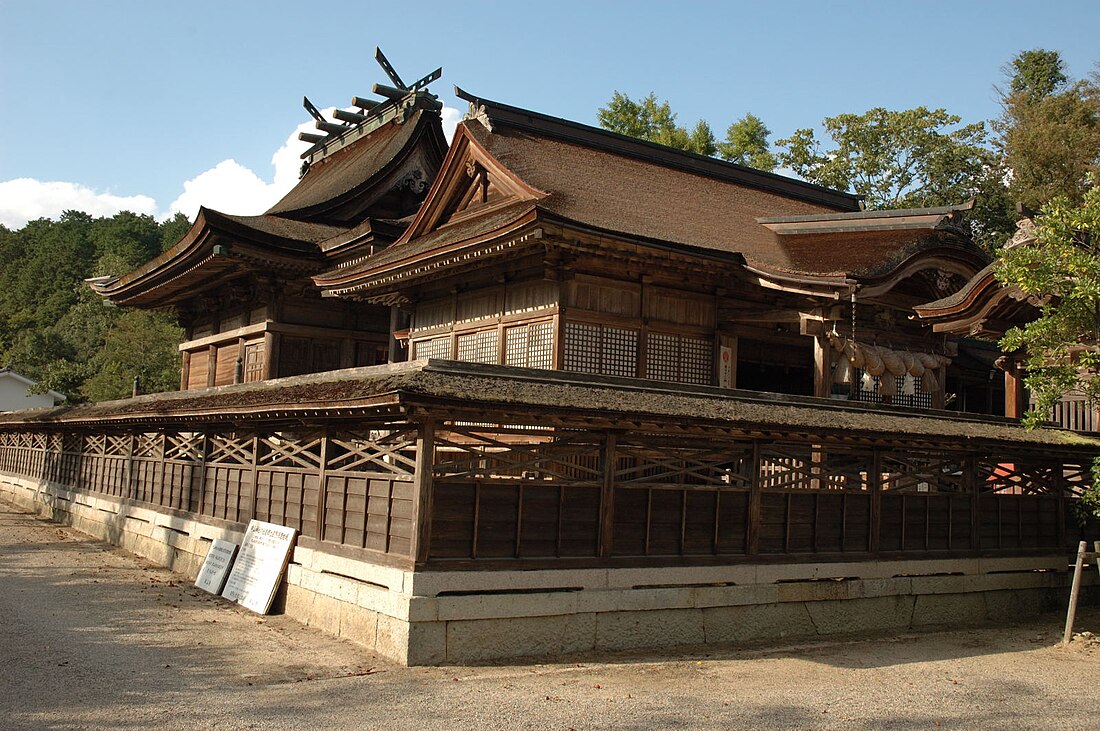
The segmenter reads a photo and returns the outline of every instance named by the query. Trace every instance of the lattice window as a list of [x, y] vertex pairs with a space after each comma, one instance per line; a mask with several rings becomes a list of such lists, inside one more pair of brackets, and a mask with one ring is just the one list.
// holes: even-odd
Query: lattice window
[[259, 440], [261, 455], [257, 456], [257, 461], [268, 467], [277, 467], [298, 468], [313, 471], [320, 469], [321, 438], [313, 435], [299, 436], [286, 433], [276, 432]]
[[902, 394], [904, 377], [897, 377], [887, 373], [881, 377], [872, 376], [873, 384], [872, 390], [863, 390], [861, 384], [864, 371], [856, 369], [854, 373], [855, 394], [854, 400], [863, 402], [876, 403], [883, 403], [883, 398], [878, 392], [878, 388], [881, 378], [892, 378], [896, 380], [896, 394], [891, 399], [891, 404], [908, 407], [929, 409], [933, 408], [932, 393], [923, 391], [921, 385], [921, 379], [914, 379], [914, 392], [911, 396]]
[[646, 378], [657, 380], [702, 384], [710, 384], [712, 379], [712, 363], [713, 345], [710, 339], [661, 333], [649, 333], [647, 340], [646, 367]]
[[629, 329], [577, 323], [566, 323], [565, 328], [564, 357], [564, 370], [607, 375], [633, 377], [637, 375], [638, 345], [639, 331]]
[[253, 459], [253, 443], [251, 438], [245, 437], [238, 437], [232, 434], [214, 434], [209, 436], [207, 455], [207, 462], [213, 464], [224, 464], [247, 465], [251, 464]]
[[436, 437], [437, 456], [433, 470], [437, 476], [447, 477], [449, 481], [472, 480], [513, 480], [567, 482], [571, 484], [597, 484], [603, 475], [599, 465], [600, 444], [584, 440], [587, 435], [569, 435], [548, 440], [544, 437], [532, 435], [532, 441], [524, 443], [518, 434], [466, 425], [455, 424], [445, 432], [437, 432]]
[[520, 367], [548, 369], [552, 368], [553, 354], [553, 322], [543, 322], [511, 327], [505, 331], [505, 365]]
[[882, 489], [887, 492], [946, 493], [965, 493], [966, 466], [961, 456], [947, 453], [923, 453], [910, 450], [884, 453], [882, 460]]
[[990, 492], [1002, 495], [1028, 495], [1047, 494], [1056, 495], [1068, 476], [1073, 476], [1073, 470], [1067, 470], [1065, 465], [1056, 462], [1046, 463], [1022, 462], [1017, 459], [1007, 457], [1001, 460], [991, 459], [980, 459], [978, 466], [978, 477], [980, 489], [984, 492]]
[[759, 468], [760, 483], [763, 488], [778, 490], [864, 491], [868, 489], [872, 465], [872, 454], [840, 448], [789, 444], [774, 444], [761, 448]]
[[616, 487], [663, 488], [703, 487], [748, 489], [751, 485], [752, 455], [751, 446], [731, 445], [717, 449], [709, 448], [671, 448], [667, 446], [635, 447], [620, 445], [617, 451], [617, 463], [615, 473]]
[[499, 363], [499, 331], [495, 328], [456, 336], [457, 360], [469, 362], [493, 364]]
[[346, 472], [363, 473], [382, 472], [400, 475], [412, 475], [415, 470], [415, 451], [417, 431], [414, 427], [401, 430], [381, 430], [360, 434], [349, 432], [341, 432], [329, 437], [326, 469], [331, 472]]
[[169, 433], [165, 434], [166, 441], [165, 446], [165, 460], [196, 462], [202, 461], [205, 447], [204, 434], [196, 432], [182, 432], [177, 434]]
[[414, 344], [414, 359], [438, 358], [443, 359], [450, 359], [452, 356], [450, 335], [430, 339], [417, 341]]

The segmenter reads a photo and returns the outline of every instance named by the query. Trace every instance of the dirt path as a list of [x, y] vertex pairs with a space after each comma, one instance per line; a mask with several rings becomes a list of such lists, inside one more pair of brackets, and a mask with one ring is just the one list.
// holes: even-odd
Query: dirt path
[[[0, 504], [0, 729], [308, 729], [312, 731], [351, 729], [828, 729], [1100, 729], [1095, 680], [1100, 676], [1100, 646], [1083, 641], [1058, 649], [1060, 616], [1002, 629], [960, 631], [841, 643], [818, 643], [761, 650], [713, 652], [661, 660], [640, 656], [551, 664], [465, 668], [398, 668], [354, 645], [324, 636], [282, 616], [264, 619], [195, 590], [183, 579], [133, 556]], [[1088, 609], [1079, 616], [1079, 627], [1100, 632], [1100, 612]]]

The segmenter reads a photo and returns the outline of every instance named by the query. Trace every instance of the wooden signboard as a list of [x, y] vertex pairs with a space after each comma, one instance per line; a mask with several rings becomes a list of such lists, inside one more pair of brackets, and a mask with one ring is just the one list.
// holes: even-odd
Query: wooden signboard
[[288, 561], [296, 533], [294, 529], [270, 523], [252, 520], [249, 524], [238, 556], [222, 592], [222, 596], [260, 614], [267, 614]]
[[195, 582], [196, 587], [212, 594], [220, 594], [224, 586], [238, 548], [238, 544], [228, 541], [214, 539], [208, 551], [205, 560]]

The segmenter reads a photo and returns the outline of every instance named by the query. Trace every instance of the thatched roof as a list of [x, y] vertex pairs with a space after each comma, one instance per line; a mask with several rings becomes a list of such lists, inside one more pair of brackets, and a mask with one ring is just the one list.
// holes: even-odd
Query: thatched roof
[[489, 420], [495, 415], [550, 414], [582, 424], [593, 418], [789, 433], [794, 435], [855, 436], [904, 443], [915, 440], [946, 442], [959, 448], [996, 443], [1017, 449], [1084, 449], [1089, 456], [1100, 453], [1100, 440], [1058, 429], [1025, 429], [1013, 420], [948, 412], [909, 411], [902, 408], [640, 380], [422, 359], [399, 364], [342, 370], [250, 384], [153, 395], [97, 404], [20, 411], [0, 415], [0, 429], [8, 428], [209, 422], [215, 423], [314, 418], [365, 418], [395, 407], [447, 414], [476, 411]]

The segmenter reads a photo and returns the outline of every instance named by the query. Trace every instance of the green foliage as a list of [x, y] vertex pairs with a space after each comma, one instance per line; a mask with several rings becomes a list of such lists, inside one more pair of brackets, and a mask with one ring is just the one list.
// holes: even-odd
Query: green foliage
[[1037, 222], [1036, 243], [1005, 250], [994, 268], [998, 280], [1006, 286], [1015, 286], [1041, 305], [1039, 317], [1026, 325], [1009, 330], [999, 344], [1005, 352], [1021, 351], [1025, 354], [1026, 382], [1036, 406], [1027, 416], [1027, 423], [1034, 425], [1069, 391], [1080, 391], [1094, 404], [1100, 397], [1100, 378], [1095, 378], [1100, 365], [1100, 188], [1094, 187], [1087, 191], [1081, 204], [1075, 206], [1067, 197], [1058, 197], [1045, 206]]
[[712, 157], [718, 150], [714, 135], [708, 123], [703, 120], [698, 121], [691, 130], [676, 124], [676, 115], [667, 101], [658, 101], [653, 92], [640, 101], [636, 101], [616, 90], [612, 98], [605, 107], [598, 109], [597, 116], [600, 126], [611, 131], [661, 144], [669, 147]]
[[1067, 84], [1068, 78], [1065, 73], [1065, 65], [1058, 52], [1041, 49], [1034, 49], [1021, 52], [1012, 60], [1008, 72], [1010, 76], [1010, 92], [1014, 94], [1020, 93], [1032, 101], [1048, 96]]
[[824, 119], [823, 126], [835, 145], [824, 151], [812, 128], [799, 129], [790, 137], [777, 142], [786, 149], [779, 156], [779, 162], [806, 180], [829, 187], [853, 191], [864, 196], [868, 208], [899, 208], [944, 205], [963, 201], [976, 193], [993, 158], [986, 146], [986, 132], [983, 123], [958, 126], [960, 118], [941, 109], [930, 110], [924, 106], [899, 112], [876, 107], [861, 115], [844, 114]]
[[65, 212], [57, 222], [40, 218], [15, 231], [0, 228], [0, 363], [38, 381], [41, 390], [52, 389], [65, 394], [74, 402], [130, 395], [134, 375], [141, 376], [144, 390], [166, 390], [178, 387], [179, 357], [175, 347], [183, 336], [172, 317], [159, 313], [127, 312], [105, 306], [82, 280], [91, 276], [125, 273], [160, 253], [166, 237], [178, 237], [187, 224], [183, 217], [159, 225], [152, 217], [123, 212], [109, 218], [95, 218], [80, 212]]
[[728, 126], [725, 142], [718, 143], [718, 152], [724, 160], [770, 172], [774, 170], [777, 164], [777, 159], [769, 149], [768, 137], [771, 133], [761, 119], [750, 113]]
[[1035, 98], [1027, 91], [1015, 92], [1003, 100], [1004, 114], [994, 125], [999, 134], [998, 144], [1007, 169], [1011, 171], [1010, 190], [1013, 196], [1035, 210], [1057, 196], [1064, 196], [1073, 202], [1080, 202], [1089, 185], [1089, 176], [1100, 171], [1100, 88], [1095, 81], [1080, 81], [1062, 91]]

